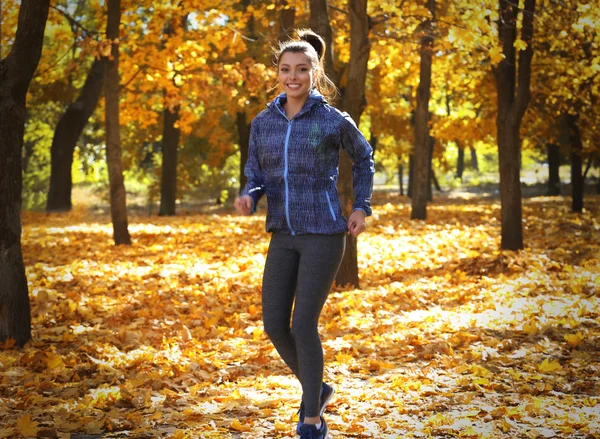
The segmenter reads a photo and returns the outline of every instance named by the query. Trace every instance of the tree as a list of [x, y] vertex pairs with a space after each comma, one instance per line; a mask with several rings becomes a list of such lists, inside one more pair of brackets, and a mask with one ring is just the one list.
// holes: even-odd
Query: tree
[[430, 117], [429, 102], [431, 91], [431, 80], [433, 49], [433, 32], [435, 17], [435, 0], [428, 0], [427, 5], [432, 18], [423, 21], [421, 42], [420, 79], [417, 94], [417, 102], [414, 127], [415, 132], [413, 178], [411, 198], [411, 219], [426, 219], [426, 210], [430, 185], [431, 163], [432, 153], [429, 129], [429, 121]]
[[548, 168], [549, 172], [548, 179], [548, 183], [547, 194], [551, 196], [556, 196], [561, 194], [560, 184], [561, 186], [559, 171], [560, 167], [561, 155], [559, 146], [555, 143], [551, 143], [547, 145]]
[[21, 246], [22, 163], [21, 158], [26, 111], [26, 94], [40, 58], [42, 49], [44, 32], [49, 9], [49, 0], [22, 0], [18, 17], [18, 25], [12, 49], [6, 57], [0, 61], [0, 286], [0, 341], [14, 339], [19, 346], [24, 345], [31, 337], [30, 303]]
[[[348, 12], [350, 24], [350, 58], [347, 69], [347, 83], [344, 88], [340, 88], [340, 76], [334, 71], [333, 34], [329, 18], [327, 1], [322, 0], [310, 0], [310, 27], [324, 38], [327, 48], [325, 55], [325, 69], [327, 74], [341, 92], [340, 102], [341, 109], [347, 112], [358, 126], [362, 113], [366, 106], [366, 100], [365, 87], [370, 50], [369, 34], [370, 30], [370, 21], [367, 11], [367, 0], [351, 0], [348, 4]], [[340, 285], [351, 285], [355, 287], [359, 287], [356, 238], [351, 235], [347, 235], [346, 244], [346, 250], [335, 282]], [[353, 199], [352, 178], [352, 164], [349, 157], [344, 153], [340, 151], [340, 174], [338, 182], [338, 187], [342, 209], [345, 215], [349, 216], [352, 212]], [[345, 93], [344, 90], [351, 90], [351, 93]]]
[[110, 190], [110, 201], [114, 240], [116, 245], [125, 244], [132, 244], [128, 229], [126, 198], [122, 166], [122, 157], [120, 135], [119, 100], [120, 77], [119, 72], [119, 31], [121, 12], [120, 0], [107, 0], [108, 12], [107, 20], [106, 37], [111, 46], [111, 53], [106, 63], [105, 78], [105, 97], [106, 103], [105, 107], [106, 129], [106, 151]]
[[76, 144], [80, 136], [95, 108], [102, 91], [105, 67], [103, 58], [96, 58], [93, 63], [80, 94], [76, 101], [69, 105], [57, 124], [51, 148], [51, 173], [46, 210], [50, 212], [55, 211], [69, 211], [72, 207], [71, 197], [72, 185], [72, 175], [71, 170], [73, 162], [73, 156]]
[[[160, 204], [159, 215], [164, 216], [171, 216], [176, 214], [177, 186], [177, 176], [178, 152], [181, 131], [178, 126], [180, 105], [178, 103], [169, 105], [168, 94], [168, 90], [165, 90], [165, 99], [163, 116], [162, 157], [161, 182], [161, 200]], [[173, 18], [167, 25], [165, 32], [166, 39], [174, 33], [174, 25], [177, 21]], [[181, 18], [181, 26], [184, 30], [187, 20], [187, 14]], [[178, 76], [174, 75], [172, 80], [177, 90], [177, 84]], [[177, 97], [178, 102], [181, 99]]]
[[[497, 124], [497, 138], [499, 153], [501, 216], [501, 249], [517, 250], [523, 248], [522, 215], [522, 206], [520, 180], [521, 145], [520, 132], [521, 122], [528, 105], [530, 97], [531, 63], [533, 55], [532, 39], [533, 39], [535, 0], [525, 0], [522, 16], [521, 38], [517, 39], [517, 23], [520, 10], [514, 3], [508, 0], [499, 0], [498, 34], [502, 45], [503, 58], [494, 69], [497, 87], [497, 103], [498, 107]], [[522, 48], [517, 58], [516, 42]]]

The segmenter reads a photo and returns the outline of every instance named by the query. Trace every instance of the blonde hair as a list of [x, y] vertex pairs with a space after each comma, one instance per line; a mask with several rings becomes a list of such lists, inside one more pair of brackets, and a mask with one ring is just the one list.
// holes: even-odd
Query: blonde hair
[[324, 39], [310, 29], [300, 29], [296, 31], [297, 37], [279, 44], [279, 48], [274, 51], [275, 59], [275, 65], [279, 67], [282, 55], [287, 52], [305, 54], [309, 60], [313, 69], [314, 74], [313, 78], [314, 82], [314, 86], [329, 102], [336, 98], [338, 92], [336, 86], [326, 74], [324, 67], [324, 57], [326, 46]]

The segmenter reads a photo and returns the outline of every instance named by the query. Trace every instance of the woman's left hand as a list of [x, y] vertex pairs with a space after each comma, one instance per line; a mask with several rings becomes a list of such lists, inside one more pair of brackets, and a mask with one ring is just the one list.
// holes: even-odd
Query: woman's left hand
[[348, 234], [352, 234], [355, 237], [366, 230], [366, 220], [365, 222], [366, 215], [364, 211], [360, 210], [355, 210], [350, 216], [348, 222]]

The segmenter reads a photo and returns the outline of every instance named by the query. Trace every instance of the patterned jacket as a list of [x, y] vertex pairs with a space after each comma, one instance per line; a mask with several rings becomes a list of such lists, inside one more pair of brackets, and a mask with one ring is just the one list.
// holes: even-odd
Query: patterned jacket
[[337, 190], [339, 151], [341, 145], [353, 162], [354, 210], [362, 209], [368, 217], [371, 213], [371, 199], [374, 171], [373, 150], [348, 114], [341, 112], [328, 104], [319, 92], [312, 91], [302, 109], [289, 121], [281, 105], [287, 100], [284, 92], [273, 101], [252, 121], [248, 159], [244, 169], [248, 182], [240, 195], [250, 195], [253, 201], [253, 213], [260, 198], [266, 193], [268, 205], [267, 209], [266, 230], [270, 232], [282, 232], [293, 235], [300, 234], [334, 234], [347, 232], [347, 220], [343, 217]]

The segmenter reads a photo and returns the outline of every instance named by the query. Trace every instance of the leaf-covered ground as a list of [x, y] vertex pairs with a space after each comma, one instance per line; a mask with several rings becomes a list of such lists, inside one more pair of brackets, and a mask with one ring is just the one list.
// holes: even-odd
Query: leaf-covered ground
[[[525, 251], [499, 251], [499, 204], [493, 199], [445, 200], [429, 206], [427, 222], [411, 222], [407, 198], [378, 195], [368, 231], [359, 240], [361, 290], [334, 289], [321, 316], [327, 380], [338, 390], [326, 413], [331, 438], [600, 438], [600, 197], [587, 197], [585, 214], [571, 214], [567, 198], [534, 198], [524, 201]], [[24, 214], [23, 246], [32, 304], [33, 341], [20, 351], [6, 345], [0, 352], [0, 438], [38, 437], [67, 438], [85, 434], [113, 438], [262, 438], [293, 437], [300, 390], [267, 340], [261, 325], [260, 282], [269, 235], [264, 232], [264, 214], [245, 218], [226, 213], [189, 215], [173, 218], [133, 216], [129, 225], [135, 245], [113, 247], [109, 218], [78, 209], [67, 215]]]

